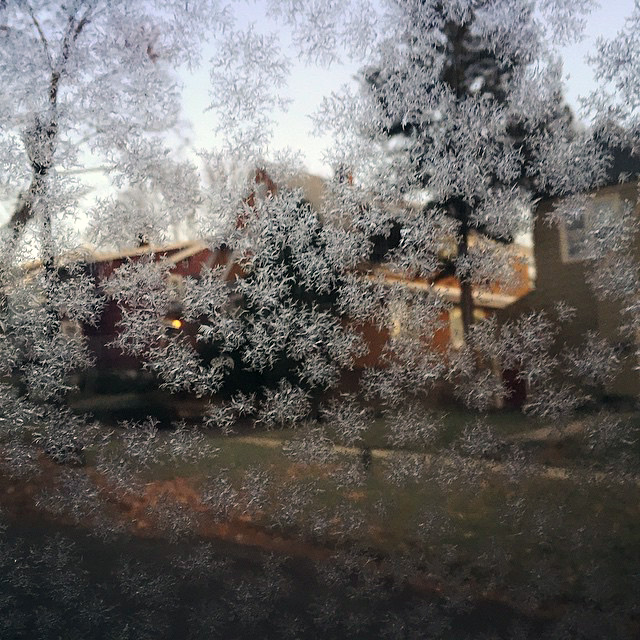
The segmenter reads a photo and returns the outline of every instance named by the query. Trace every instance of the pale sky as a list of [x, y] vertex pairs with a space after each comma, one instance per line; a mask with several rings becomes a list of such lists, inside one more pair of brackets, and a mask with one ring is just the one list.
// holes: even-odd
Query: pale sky
[[[328, 69], [317, 66], [309, 66], [297, 61], [293, 50], [285, 39], [282, 44], [293, 62], [286, 94], [292, 101], [287, 112], [278, 114], [273, 137], [274, 147], [303, 151], [307, 166], [300, 168], [329, 178], [331, 170], [322, 160], [323, 150], [329, 146], [330, 139], [314, 137], [309, 116], [316, 111], [324, 96], [340, 89], [342, 85], [353, 82], [358, 69], [358, 63], [335, 65]], [[593, 74], [584, 59], [588, 52], [593, 51], [597, 36], [613, 37], [633, 10], [634, 0], [609, 0], [608, 6], [601, 6], [589, 16], [584, 41], [562, 49], [566, 76], [566, 99], [577, 112], [579, 95], [585, 95], [594, 89]], [[201, 67], [194, 74], [185, 70], [180, 74], [184, 85], [182, 118], [186, 124], [182, 129], [189, 143], [187, 154], [196, 149], [213, 149], [220, 143], [213, 131], [215, 114], [205, 111], [210, 102], [209, 59], [213, 51], [205, 50]], [[264, 18], [264, 0], [253, 2], [236, 2], [236, 15], [240, 23], [255, 22], [257, 29], [268, 31], [274, 25]], [[111, 189], [107, 177], [93, 173], [84, 175], [85, 180], [94, 187], [93, 194], [106, 195]], [[0, 202], [0, 217], [4, 220], [8, 219], [13, 202]], [[288, 38], [284, 32], [281, 37]]]
[[624, 26], [625, 20], [632, 13], [634, 6], [634, 0], [605, 0], [598, 3], [600, 6], [588, 16], [584, 41], [562, 49], [565, 73], [568, 77], [566, 83], [566, 91], [565, 96], [570, 105], [577, 111], [578, 107], [577, 101], [579, 96], [584, 95], [595, 89], [593, 74], [585, 59], [590, 52], [594, 52], [596, 39], [600, 36], [610, 40]]
[[[322, 149], [329, 145], [329, 139], [312, 136], [312, 124], [309, 117], [319, 106], [324, 96], [340, 89], [342, 85], [353, 82], [359, 67], [356, 63], [346, 63], [325, 68], [318, 66], [310, 66], [298, 61], [290, 42], [289, 33], [284, 30], [281, 43], [291, 63], [291, 73], [285, 95], [291, 102], [287, 111], [278, 113], [273, 134], [273, 144], [279, 148], [288, 148], [303, 151], [307, 160], [307, 171], [329, 177], [330, 168], [321, 161]], [[186, 70], [181, 75], [184, 83], [183, 106], [183, 118], [190, 123], [191, 137], [195, 147], [214, 148], [218, 141], [213, 131], [215, 116], [210, 112], [204, 112], [211, 101], [209, 94], [209, 67], [207, 63], [211, 54], [205, 49], [202, 67], [192, 74]], [[238, 2], [236, 16], [241, 24], [253, 23], [260, 32], [277, 31], [276, 25], [265, 16], [264, 0], [258, 0], [250, 3]]]
[[[273, 140], [278, 147], [290, 147], [304, 152], [308, 171], [325, 176], [330, 175], [330, 169], [322, 160], [322, 151], [329, 143], [329, 139], [313, 137], [309, 115], [317, 109], [325, 95], [340, 88], [343, 84], [352, 82], [358, 68], [358, 64], [335, 65], [329, 69], [308, 66], [295, 60], [295, 55], [291, 53], [293, 67], [287, 94], [293, 101], [287, 112], [278, 115]], [[591, 70], [585, 60], [585, 56], [594, 49], [595, 41], [598, 36], [612, 38], [624, 24], [625, 17], [631, 14], [635, 0], [609, 0], [606, 6], [602, 5], [589, 16], [584, 41], [562, 49], [566, 79], [566, 100], [578, 112], [578, 97], [589, 93], [595, 86]], [[213, 114], [203, 112], [210, 101], [208, 94], [208, 71], [206, 63], [196, 74], [183, 73], [183, 79], [185, 84], [184, 101], [184, 118], [190, 122], [192, 143], [196, 147], [214, 147], [217, 141], [212, 132]], [[263, 0], [258, 0], [249, 7], [244, 2], [238, 5], [239, 20], [253, 20], [268, 26], [262, 14]]]

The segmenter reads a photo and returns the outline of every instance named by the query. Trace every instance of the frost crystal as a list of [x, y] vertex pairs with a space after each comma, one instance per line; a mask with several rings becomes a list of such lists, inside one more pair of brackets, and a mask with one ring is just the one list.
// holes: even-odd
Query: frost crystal
[[[637, 201], [634, 193], [639, 145], [638, 6], [613, 40], [599, 41], [592, 62], [600, 86], [583, 102], [590, 124], [577, 123], [564, 101], [558, 45], [579, 39], [593, 1], [541, 0], [273, 0], [248, 6], [251, 20], [214, 0], [188, 1], [0, 1], [0, 192], [11, 212], [0, 241], [0, 508], [22, 515], [21, 509], [43, 509], [49, 518], [99, 530], [87, 549], [130, 531], [133, 550], [139, 535], [166, 538], [155, 567], [141, 557], [109, 556], [110, 580], [89, 599], [86, 583], [99, 570], [61, 537], [22, 549], [17, 524], [3, 514], [0, 529], [0, 634], [66, 637], [168, 637], [188, 621], [195, 637], [256, 635], [354, 637], [447, 637], [485, 612], [486, 597], [501, 601], [501, 635], [621, 637], [637, 627], [638, 560], [625, 537], [637, 500], [636, 417], [614, 390], [637, 383], [640, 325]], [[277, 150], [273, 113], [288, 106], [286, 80], [294, 56], [328, 65], [344, 58], [359, 63], [358, 83], [327, 95], [312, 119], [317, 132], [333, 136], [325, 157], [335, 174], [326, 180], [302, 174], [299, 154]], [[190, 153], [180, 121], [179, 69], [199, 64], [206, 43], [211, 115], [221, 147]], [[216, 559], [216, 545], [195, 543], [194, 534], [224, 538], [229, 557]], [[100, 175], [106, 187], [95, 193], [90, 175]], [[65, 613], [84, 604], [87, 616]]]

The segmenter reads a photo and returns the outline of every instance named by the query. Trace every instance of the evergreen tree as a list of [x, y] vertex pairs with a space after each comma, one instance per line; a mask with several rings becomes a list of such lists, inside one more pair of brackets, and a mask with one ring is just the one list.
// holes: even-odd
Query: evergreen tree
[[[475, 235], [490, 242], [478, 241], [485, 255], [506, 267], [511, 257], [501, 249], [527, 230], [536, 199], [567, 189], [549, 179], [540, 150], [561, 143], [570, 145], [581, 136], [574, 128], [569, 110], [563, 103], [558, 67], [542, 49], [532, 4], [523, 4], [509, 13], [507, 3], [478, 1], [457, 3], [418, 0], [403, 4], [405, 12], [401, 28], [383, 46], [380, 62], [365, 73], [369, 96], [379, 106], [383, 133], [396, 142], [397, 153], [407, 155], [418, 186], [426, 190], [430, 199], [423, 212], [425, 216], [443, 215], [455, 224], [455, 249], [442, 254], [434, 280], [453, 275], [459, 280], [464, 334], [468, 336], [473, 320], [473, 287], [485, 279], [478, 251], [471, 246]], [[602, 168], [595, 160], [592, 175]], [[501, 8], [507, 20], [498, 23]], [[569, 189], [584, 188], [584, 180]], [[524, 47], [520, 45], [526, 35], [531, 38]], [[529, 95], [528, 104], [522, 102]]]

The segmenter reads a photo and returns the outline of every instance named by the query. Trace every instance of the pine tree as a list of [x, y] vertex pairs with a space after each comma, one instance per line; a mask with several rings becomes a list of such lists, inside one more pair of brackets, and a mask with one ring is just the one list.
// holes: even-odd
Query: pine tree
[[[563, 103], [557, 68], [544, 60], [532, 6], [524, 3], [506, 14], [507, 21], [499, 23], [507, 4], [492, 2], [441, 3], [421, 0], [404, 4], [405, 13], [394, 43], [386, 42], [385, 58], [365, 73], [369, 96], [380, 106], [383, 132], [401, 149], [394, 153], [407, 154], [419, 187], [429, 194], [430, 202], [423, 208], [426, 218], [437, 212], [455, 223], [455, 249], [446, 253], [436, 272], [435, 281], [454, 274], [460, 283], [460, 303], [465, 337], [469, 335], [474, 316], [473, 288], [482, 269], [478, 252], [471, 246], [474, 235], [491, 241], [478, 243], [498, 261], [510, 262], [509, 254], [500, 250], [528, 228], [536, 199], [563, 189], [546, 179], [540, 148], [542, 142], [551, 147], [559, 142], [570, 143], [580, 136], [573, 128], [571, 115]], [[533, 96], [542, 89], [541, 82], [547, 83], [543, 101]], [[527, 33], [532, 38], [524, 48], [518, 41]], [[528, 106], [522, 102], [523, 95], [532, 95]], [[535, 73], [546, 66], [544, 77]], [[404, 144], [397, 144], [397, 138], [404, 138]], [[573, 188], [585, 187], [584, 182]]]

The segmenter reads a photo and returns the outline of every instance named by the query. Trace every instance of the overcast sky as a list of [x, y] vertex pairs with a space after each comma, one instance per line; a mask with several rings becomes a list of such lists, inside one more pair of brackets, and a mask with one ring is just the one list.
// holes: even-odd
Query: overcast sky
[[[288, 93], [292, 101], [289, 111], [279, 115], [273, 139], [277, 147], [290, 147], [304, 152], [308, 171], [329, 176], [329, 167], [322, 162], [322, 151], [328, 144], [329, 140], [313, 136], [309, 115], [317, 109], [323, 97], [347, 82], [352, 82], [358, 68], [356, 64], [334, 66], [330, 69], [308, 66], [297, 62], [292, 51], [293, 72], [289, 82]], [[565, 72], [567, 76], [566, 97], [570, 105], [577, 111], [579, 96], [589, 93], [594, 87], [593, 75], [584, 57], [593, 49], [597, 36], [612, 37], [623, 26], [625, 18], [633, 11], [634, 0], [609, 0], [608, 6], [601, 6], [589, 16], [584, 41], [562, 49]], [[212, 132], [214, 116], [210, 113], [203, 113], [210, 101], [208, 93], [208, 69], [206, 64], [194, 74], [183, 73], [185, 86], [184, 101], [184, 117], [190, 124], [191, 143], [196, 147], [212, 148], [217, 141]], [[262, 0], [248, 6], [244, 3], [238, 3], [238, 16], [241, 21], [251, 20], [263, 25]]]
[[[279, 114], [273, 137], [274, 144], [279, 148], [289, 147], [304, 152], [307, 171], [329, 177], [330, 169], [322, 160], [322, 152], [329, 144], [329, 139], [314, 137], [309, 117], [319, 106], [323, 97], [336, 90], [346, 83], [353, 82], [358, 69], [358, 64], [333, 65], [330, 69], [306, 65], [295, 60], [295, 53], [291, 49], [292, 69], [287, 91], [291, 102], [288, 112]], [[566, 97], [570, 105], [577, 111], [579, 96], [589, 93], [594, 87], [593, 75], [585, 60], [586, 53], [593, 51], [596, 38], [600, 35], [610, 39], [623, 26], [625, 18], [633, 11], [634, 0], [609, 0], [609, 6], [601, 6], [589, 16], [584, 41], [562, 50], [567, 78]], [[215, 148], [220, 143], [213, 132], [215, 115], [205, 111], [211, 100], [209, 93], [209, 59], [213, 52], [205, 50], [201, 67], [194, 73], [184, 71], [181, 75], [184, 84], [183, 107], [183, 137], [188, 138], [188, 150]], [[259, 30], [267, 30], [273, 26], [264, 17], [264, 0], [253, 2], [235, 2], [236, 12], [239, 22], [255, 22]], [[106, 176], [94, 173], [84, 175], [85, 182], [93, 186], [93, 195], [106, 195], [112, 189]], [[0, 202], [0, 219], [7, 220], [14, 202]]]

